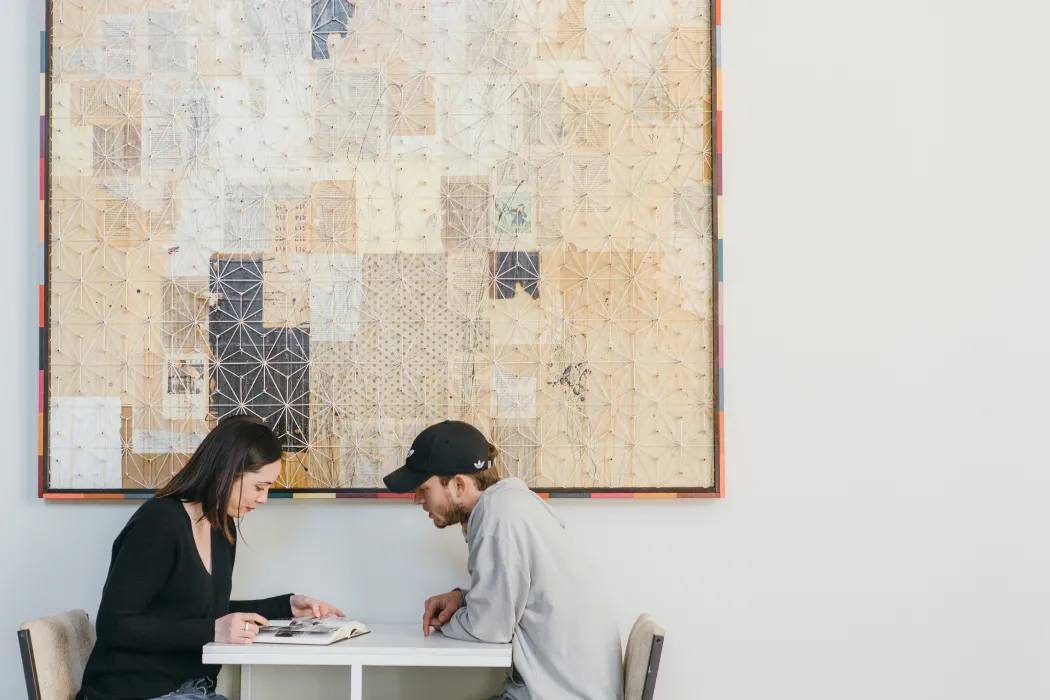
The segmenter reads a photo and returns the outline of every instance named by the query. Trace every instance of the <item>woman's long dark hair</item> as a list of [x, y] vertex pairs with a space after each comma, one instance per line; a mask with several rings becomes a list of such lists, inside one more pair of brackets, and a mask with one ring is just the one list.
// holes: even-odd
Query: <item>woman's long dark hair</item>
[[254, 472], [282, 458], [282, 445], [274, 432], [259, 419], [251, 416], [233, 416], [223, 420], [207, 435], [182, 469], [162, 488], [157, 492], [156, 497], [173, 497], [187, 503], [200, 503], [204, 517], [232, 543], [234, 538], [230, 517], [226, 513], [227, 504], [231, 501], [233, 485], [237, 478], [247, 472]]

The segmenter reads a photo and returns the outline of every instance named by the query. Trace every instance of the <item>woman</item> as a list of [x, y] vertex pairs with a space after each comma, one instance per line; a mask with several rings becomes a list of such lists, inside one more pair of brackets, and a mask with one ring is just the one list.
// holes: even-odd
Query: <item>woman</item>
[[234, 417], [222, 421], [205, 438], [182, 470], [152, 499], [141, 505], [114, 542], [111, 562], [96, 621], [97, 643], [87, 664], [78, 700], [150, 700], [156, 698], [226, 700], [213, 692], [219, 668], [201, 664], [202, 647], [209, 642], [249, 644], [266, 620], [343, 614], [337, 609], [302, 595], [285, 595], [255, 601], [230, 601], [237, 532], [234, 521], [267, 501], [268, 490], [280, 473], [282, 451], [280, 442], [268, 427], [256, 418]]

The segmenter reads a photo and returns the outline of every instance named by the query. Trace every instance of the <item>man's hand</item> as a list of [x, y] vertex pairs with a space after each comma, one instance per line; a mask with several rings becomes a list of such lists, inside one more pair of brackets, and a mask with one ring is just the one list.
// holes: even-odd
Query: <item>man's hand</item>
[[299, 618], [312, 617], [319, 618], [326, 617], [331, 614], [340, 617], [345, 617], [344, 613], [340, 610], [323, 601], [316, 600], [304, 595], [292, 595], [290, 601], [290, 605], [292, 612], [294, 618]]
[[463, 594], [459, 589], [447, 593], [432, 597], [426, 601], [423, 619], [423, 631], [425, 637], [429, 636], [431, 628], [438, 629], [451, 618], [456, 611], [463, 606]]

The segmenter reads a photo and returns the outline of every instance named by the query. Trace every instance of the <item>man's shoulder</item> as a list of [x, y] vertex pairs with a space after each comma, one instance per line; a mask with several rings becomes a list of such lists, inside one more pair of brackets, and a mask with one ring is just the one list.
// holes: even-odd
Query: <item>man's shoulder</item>
[[492, 504], [498, 503], [502, 506], [529, 507], [542, 506], [542, 502], [537, 495], [533, 492], [518, 479], [506, 479], [489, 488], [482, 496]]
[[513, 527], [532, 522], [537, 518], [553, 518], [553, 514], [538, 496], [526, 488], [507, 488], [495, 490], [488, 495], [483, 514], [485, 522], [492, 527]]

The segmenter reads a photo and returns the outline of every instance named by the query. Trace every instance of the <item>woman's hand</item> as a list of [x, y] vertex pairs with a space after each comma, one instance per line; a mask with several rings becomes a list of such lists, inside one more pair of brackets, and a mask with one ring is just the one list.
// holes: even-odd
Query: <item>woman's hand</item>
[[235, 612], [215, 620], [215, 642], [226, 644], [251, 644], [254, 637], [258, 634], [259, 626], [265, 626], [269, 622], [263, 617], [255, 613]]
[[344, 613], [340, 610], [322, 601], [316, 600], [304, 595], [292, 595], [290, 601], [293, 617], [298, 618], [314, 617], [319, 618], [334, 615], [340, 617], [345, 617]]

